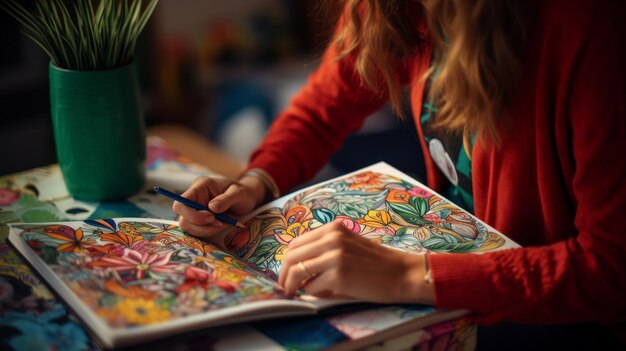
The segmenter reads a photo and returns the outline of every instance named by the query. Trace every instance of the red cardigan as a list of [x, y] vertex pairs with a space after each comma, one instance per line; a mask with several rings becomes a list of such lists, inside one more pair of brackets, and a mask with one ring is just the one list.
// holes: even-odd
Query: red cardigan
[[[511, 123], [503, 132], [500, 148], [478, 141], [473, 151], [472, 178], [476, 215], [520, 244], [525, 248], [485, 254], [438, 254], [429, 256], [436, 293], [436, 306], [446, 308], [465, 308], [477, 312], [478, 321], [490, 323], [505, 320], [536, 323], [551, 323], [584, 321], [621, 322], [626, 319], [626, 220], [621, 214], [626, 208], [626, 161], [619, 153], [626, 151], [626, 51], [623, 1], [541, 0], [540, 8], [533, 9], [533, 22], [527, 34], [529, 40], [523, 59], [523, 75], [503, 117]], [[365, 117], [382, 106], [386, 100], [364, 88], [355, 72], [351, 57], [335, 62], [336, 50], [329, 46], [318, 69], [284, 112], [278, 117], [264, 141], [251, 157], [249, 167], [261, 167], [272, 175], [283, 192], [314, 175], [340, 146], [347, 135], [359, 129]], [[428, 47], [411, 60], [408, 76], [412, 108], [418, 127], [424, 88], [418, 79], [428, 66], [432, 49]], [[429, 187], [440, 189], [443, 177], [425, 151]], [[415, 18], [420, 27], [424, 29], [423, 18]]]

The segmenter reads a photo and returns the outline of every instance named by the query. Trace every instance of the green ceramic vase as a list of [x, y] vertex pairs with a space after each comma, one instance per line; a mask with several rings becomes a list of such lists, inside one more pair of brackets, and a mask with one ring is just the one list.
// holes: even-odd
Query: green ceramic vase
[[145, 183], [145, 166], [146, 146], [143, 110], [140, 98], [136, 71], [133, 64], [109, 70], [95, 71], [73, 71], [58, 68], [51, 64], [49, 68], [51, 109], [57, 157], [68, 191], [77, 199], [93, 201], [103, 201], [124, 199], [139, 191]]

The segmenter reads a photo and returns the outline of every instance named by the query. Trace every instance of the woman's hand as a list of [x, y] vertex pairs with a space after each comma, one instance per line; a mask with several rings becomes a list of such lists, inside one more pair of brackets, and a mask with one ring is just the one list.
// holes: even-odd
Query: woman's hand
[[[198, 203], [205, 204], [215, 213], [229, 212], [236, 215], [246, 214], [259, 205], [265, 197], [267, 191], [265, 185], [256, 177], [243, 176], [239, 181], [223, 178], [200, 177], [196, 179], [190, 188], [185, 191], [182, 196]], [[195, 236], [202, 237], [209, 237], [223, 230], [224, 223], [217, 220], [212, 212], [206, 211], [199, 211], [175, 201], [172, 207], [174, 213], [179, 215], [179, 224], [182, 230]]]
[[298, 237], [290, 242], [279, 276], [279, 284], [284, 287], [287, 293], [294, 294], [298, 288], [303, 288], [306, 293], [321, 296], [333, 296], [350, 297], [373, 302], [388, 303], [392, 302], [403, 303], [434, 303], [434, 290], [432, 284], [424, 283], [424, 259], [422, 255], [413, 255], [387, 248], [356, 235], [338, 222], [332, 222]]

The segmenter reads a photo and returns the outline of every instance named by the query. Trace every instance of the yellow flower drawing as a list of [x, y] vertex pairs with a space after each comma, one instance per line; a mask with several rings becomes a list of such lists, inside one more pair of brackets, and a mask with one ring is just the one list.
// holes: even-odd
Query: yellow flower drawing
[[134, 299], [125, 299], [116, 305], [116, 309], [122, 314], [129, 324], [139, 324], [137, 325], [152, 324], [165, 321], [170, 320], [170, 314], [168, 310], [162, 308], [156, 304], [154, 300], [151, 300], [140, 298]]
[[368, 226], [377, 228], [386, 226], [391, 222], [391, 218], [390, 214], [386, 211], [376, 210], [369, 210], [367, 214], [363, 218], [356, 221], [357, 223]]

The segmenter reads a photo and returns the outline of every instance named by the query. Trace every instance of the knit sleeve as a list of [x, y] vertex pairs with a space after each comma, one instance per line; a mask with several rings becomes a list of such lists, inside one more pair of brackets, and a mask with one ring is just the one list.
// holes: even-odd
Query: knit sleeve
[[[541, 200], [544, 205], [550, 203], [554, 211], [545, 210], [543, 215], [548, 219], [544, 227], [547, 232], [550, 225], [572, 228], [570, 233], [562, 233], [566, 238], [545, 245], [479, 255], [468, 254], [430, 255], [430, 264], [435, 285], [437, 306], [449, 308], [466, 308], [477, 312], [478, 320], [484, 322], [512, 321], [536, 323], [553, 323], [591, 321], [613, 322], [624, 321], [626, 310], [626, 231], [623, 212], [626, 207], [626, 163], [622, 154], [626, 149], [626, 45], [623, 34], [626, 28], [616, 14], [625, 13], [623, 2], [609, 5], [610, 1], [600, 1], [600, 5], [583, 14], [571, 29], [560, 33], [570, 38], [570, 43], [560, 48], [561, 54], [575, 53], [570, 60], [561, 62], [560, 71], [554, 73], [553, 86], [543, 88], [558, 92], [551, 96], [556, 102], [551, 113], [555, 116], [553, 128], [563, 131], [561, 139], [568, 139], [568, 148], [551, 141], [559, 150], [561, 164], [572, 163], [572, 174], [562, 167], [560, 176], [566, 181], [552, 186], [572, 196], [571, 202], [551, 203], [552, 199], [547, 195]], [[572, 223], [558, 223], [557, 214], [566, 211], [572, 212]], [[538, 173], [538, 177], [532, 180], [540, 183], [550, 181], [545, 174]], [[535, 213], [529, 205], [525, 214], [529, 223]], [[553, 50], [554, 55], [548, 59], [556, 60], [559, 53]]]
[[346, 137], [360, 128], [366, 116], [381, 108], [386, 101], [386, 97], [375, 93], [363, 85], [355, 69], [353, 57], [349, 55], [337, 61], [337, 48], [331, 44], [326, 50], [316, 71], [310, 75], [306, 84], [292, 100], [289, 106], [277, 117], [264, 140], [251, 156], [248, 168], [263, 168], [273, 177], [282, 193], [287, 191], [294, 186], [313, 177], [317, 172], [341, 146]]

